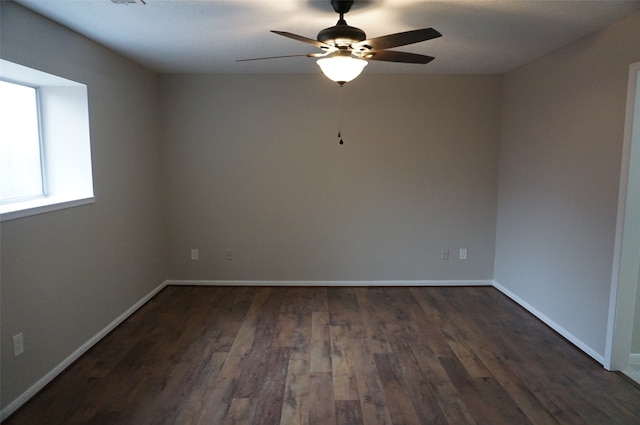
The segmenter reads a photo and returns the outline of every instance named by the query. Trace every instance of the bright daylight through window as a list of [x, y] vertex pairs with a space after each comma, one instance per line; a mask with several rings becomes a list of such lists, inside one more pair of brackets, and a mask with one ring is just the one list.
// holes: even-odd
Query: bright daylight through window
[[35, 88], [25, 86], [4, 81], [0, 81], [0, 203], [16, 202], [43, 196], [44, 192], [42, 174], [41, 149], [37, 92]]
[[90, 140], [87, 86], [83, 84], [0, 59], [0, 221], [8, 220], [86, 204], [94, 202]]

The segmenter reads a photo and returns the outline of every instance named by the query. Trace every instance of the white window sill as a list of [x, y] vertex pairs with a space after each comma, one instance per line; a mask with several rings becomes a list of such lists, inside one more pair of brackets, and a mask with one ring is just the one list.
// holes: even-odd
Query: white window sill
[[51, 196], [27, 201], [8, 204], [4, 205], [0, 205], [0, 221], [6, 221], [35, 215], [84, 205], [94, 203], [95, 197], [76, 198], [60, 197]]

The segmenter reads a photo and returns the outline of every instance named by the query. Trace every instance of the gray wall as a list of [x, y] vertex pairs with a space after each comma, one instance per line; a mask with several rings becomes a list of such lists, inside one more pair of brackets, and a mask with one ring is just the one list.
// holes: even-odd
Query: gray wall
[[[3, 408], [21, 394], [122, 313], [165, 280], [163, 261], [165, 240], [160, 187], [159, 146], [157, 142], [157, 79], [155, 75], [72, 32], [29, 12], [11, 2], [1, 1], [1, 54], [4, 59], [80, 82], [88, 86], [94, 183], [96, 200], [95, 204], [3, 222], [1, 226], [1, 276], [2, 372], [1, 403]], [[11, 337], [19, 332], [24, 333], [25, 353], [14, 359]]]
[[495, 280], [580, 340], [598, 354], [604, 356], [612, 266], [629, 65], [640, 60], [640, 13], [630, 17], [508, 74], [504, 77], [499, 196], [497, 222]]
[[[163, 137], [168, 195], [169, 277], [176, 279], [342, 280], [455, 280], [492, 278], [496, 204], [501, 78], [497, 76], [444, 76], [370, 75], [340, 87], [320, 75], [222, 76], [171, 75], [161, 77]], [[337, 135], [340, 125], [340, 91], [344, 99], [342, 128], [345, 144], [339, 146]], [[468, 247], [469, 260], [457, 260], [459, 247]], [[200, 249], [200, 261], [190, 261], [190, 248]], [[439, 259], [443, 247], [452, 250], [449, 261]], [[225, 249], [234, 249], [234, 260], [225, 261]]]

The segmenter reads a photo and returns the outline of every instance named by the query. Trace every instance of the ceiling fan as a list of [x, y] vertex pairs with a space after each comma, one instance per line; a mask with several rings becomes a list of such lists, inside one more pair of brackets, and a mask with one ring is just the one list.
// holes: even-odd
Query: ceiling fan
[[350, 11], [354, 0], [331, 0], [331, 4], [335, 12], [339, 14], [339, 19], [336, 25], [324, 29], [319, 32], [316, 40], [284, 31], [270, 31], [276, 34], [317, 47], [321, 52], [298, 55], [275, 56], [237, 60], [246, 61], [305, 56], [319, 59], [317, 63], [327, 77], [341, 85], [354, 79], [359, 75], [367, 64], [367, 60], [373, 60], [404, 63], [425, 64], [433, 60], [432, 56], [390, 50], [389, 49], [429, 40], [443, 36], [433, 28], [427, 28], [408, 31], [367, 39], [364, 31], [358, 28], [349, 26], [343, 16]]

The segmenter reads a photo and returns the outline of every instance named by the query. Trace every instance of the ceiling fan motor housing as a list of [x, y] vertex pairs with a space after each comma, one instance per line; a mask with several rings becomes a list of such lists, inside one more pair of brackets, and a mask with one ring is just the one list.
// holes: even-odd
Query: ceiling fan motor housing
[[364, 31], [356, 27], [348, 26], [345, 20], [340, 20], [336, 26], [326, 28], [320, 31], [317, 36], [317, 40], [320, 42], [338, 47], [343, 46], [349, 46], [350, 44], [362, 41], [366, 39], [366, 35]]
[[332, 0], [331, 3], [335, 12], [340, 14], [340, 18], [336, 25], [332, 27], [326, 28], [320, 31], [317, 36], [317, 40], [320, 42], [337, 47], [347, 47], [354, 43], [367, 39], [364, 31], [356, 27], [349, 26], [344, 19], [344, 14], [350, 11], [353, 4], [353, 0]]

